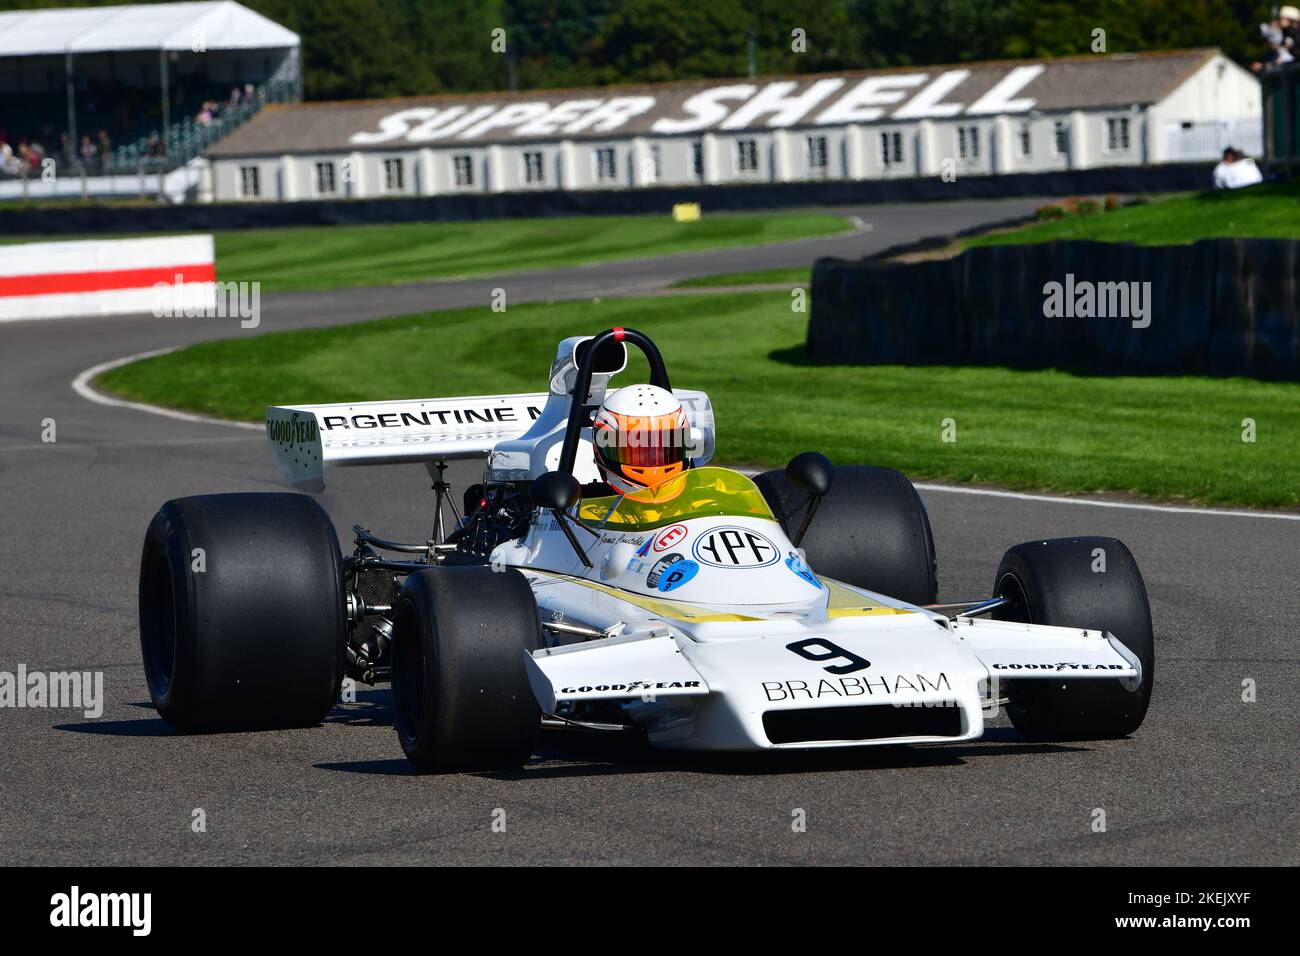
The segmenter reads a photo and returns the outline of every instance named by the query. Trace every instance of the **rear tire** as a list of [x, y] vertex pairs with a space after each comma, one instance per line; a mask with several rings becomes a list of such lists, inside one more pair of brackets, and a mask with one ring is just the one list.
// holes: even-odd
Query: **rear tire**
[[[926, 510], [910, 481], [895, 469], [873, 466], [849, 465], [835, 467], [830, 490], [821, 504], [801, 544], [808, 565], [818, 574], [915, 605], [935, 603], [938, 589], [935, 548]], [[807, 494], [793, 487], [780, 470], [759, 474], [754, 480], [777, 516], [796, 511], [781, 523], [792, 541], [801, 521]]]
[[405, 754], [419, 770], [436, 772], [516, 769], [531, 757], [542, 714], [530, 687], [523, 654], [540, 646], [540, 625], [534, 597], [526, 579], [516, 570], [495, 571], [486, 565], [429, 569], [407, 576], [398, 601], [392, 649], [392, 679], [396, 730]]
[[142, 656], [152, 702], [163, 719], [182, 732], [318, 725], [329, 713], [337, 698], [345, 666], [346, 620], [339, 544], [329, 517], [312, 498], [295, 493], [206, 495], [170, 500], [156, 513], [145, 535], [139, 581], [139, 613]]
[[[1118, 680], [1014, 680], [1007, 683], [1008, 714], [1014, 726], [1026, 738], [1033, 741], [1111, 739], [1126, 737], [1140, 726], [1148, 709], [1154, 674], [1154, 642], [1149, 606], [1142, 576], [1129, 549], [1119, 540], [1099, 536], [1029, 542], [1008, 549], [999, 566], [994, 594], [1011, 602], [993, 614], [997, 619], [1109, 631], [1141, 661], [1143, 680], [1136, 691], [1127, 690]], [[1104, 555], [1105, 571], [1094, 571], [1098, 550]]]

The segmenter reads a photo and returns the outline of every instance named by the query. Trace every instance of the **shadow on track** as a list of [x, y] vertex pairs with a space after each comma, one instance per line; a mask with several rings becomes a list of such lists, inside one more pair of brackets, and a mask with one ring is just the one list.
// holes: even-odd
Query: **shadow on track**
[[90, 720], [83, 723], [60, 724], [54, 725], [52, 729], [85, 734], [124, 737], [168, 737], [181, 736], [161, 718], [155, 717], [137, 720]]
[[[597, 733], [563, 730], [547, 731], [540, 736], [534, 757], [520, 770], [476, 773], [483, 778], [519, 782], [657, 773], [684, 773], [738, 776], [771, 776], [789, 774], [956, 767], [975, 757], [1017, 756], [1076, 752], [1087, 748], [1049, 744], [1026, 743], [1011, 728], [991, 728], [981, 741], [958, 745], [884, 746], [860, 748], [768, 751], [753, 753], [699, 753], [656, 750], [637, 732]], [[420, 776], [402, 759], [388, 759], [315, 764], [315, 768], [335, 772], [392, 776]]]

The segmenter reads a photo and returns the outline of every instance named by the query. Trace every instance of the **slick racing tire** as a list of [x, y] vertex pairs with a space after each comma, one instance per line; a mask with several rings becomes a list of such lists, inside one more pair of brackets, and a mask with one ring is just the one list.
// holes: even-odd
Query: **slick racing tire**
[[[818, 574], [913, 604], [934, 604], [938, 590], [935, 548], [926, 510], [910, 481], [895, 469], [861, 465], [835, 466], [831, 484], [801, 544], [808, 566]], [[773, 470], [759, 475], [754, 479], [776, 516], [787, 515], [781, 524], [792, 541], [802, 520], [807, 494], [791, 486], [783, 471]]]
[[1139, 728], [1148, 708], [1154, 674], [1154, 642], [1149, 606], [1143, 579], [1130, 550], [1118, 539], [1096, 536], [1028, 542], [1008, 549], [999, 566], [993, 594], [1008, 599], [1008, 604], [993, 613], [997, 619], [1109, 631], [1141, 661], [1142, 681], [1136, 690], [1127, 690], [1119, 680], [1096, 679], [1068, 680], [1014, 680], [1007, 682], [1008, 714], [1016, 729], [1028, 740], [1041, 741], [1114, 739], [1127, 736]]
[[309, 726], [319, 724], [333, 708], [344, 673], [347, 628], [339, 543], [327, 513], [309, 496], [285, 493], [199, 495], [167, 501], [152, 519], [145, 537], [139, 577], [139, 607], [141, 650], [151, 699], [161, 717], [181, 732]]
[[539, 618], [531, 588], [517, 569], [498, 571], [486, 565], [432, 568], [407, 576], [398, 600], [392, 648], [392, 682], [396, 729], [405, 754], [418, 770], [429, 772], [517, 769], [531, 757], [542, 714], [529, 684], [524, 654], [541, 646]]

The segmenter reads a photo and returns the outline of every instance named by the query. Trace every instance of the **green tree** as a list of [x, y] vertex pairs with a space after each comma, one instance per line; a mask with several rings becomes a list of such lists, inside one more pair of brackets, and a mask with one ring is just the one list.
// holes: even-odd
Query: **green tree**
[[[1265, 52], [1257, 24], [1268, 18], [1271, 0], [247, 0], [245, 0], [246, 4], [302, 36], [306, 96], [311, 99], [355, 98], [508, 88], [512, 74], [519, 89], [744, 76], [748, 71], [750, 36], [759, 75], [1090, 53], [1096, 29], [1104, 30], [1107, 53], [1216, 45], [1244, 64]], [[123, 0], [0, 0], [0, 9], [102, 5]], [[509, 54], [490, 50], [492, 30], [506, 29]], [[791, 32], [804, 30], [806, 52], [793, 52]]]

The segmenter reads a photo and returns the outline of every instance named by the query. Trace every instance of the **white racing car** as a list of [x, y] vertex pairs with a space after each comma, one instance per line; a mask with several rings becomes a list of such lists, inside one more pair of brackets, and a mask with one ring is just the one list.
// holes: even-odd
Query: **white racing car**
[[[713, 465], [714, 411], [704, 392], [672, 390], [660, 351], [642, 332], [613, 329], [561, 341], [544, 394], [268, 408], [267, 432], [279, 469], [300, 490], [321, 491], [325, 465], [424, 462], [435, 482], [432, 537], [400, 544], [355, 527], [355, 551], [343, 557], [327, 513], [308, 495], [283, 493], [208, 495], [167, 501], [147, 529], [140, 576], [140, 639], [151, 696], [161, 716], [180, 731], [301, 726], [322, 722], [336, 703], [344, 677], [370, 684], [391, 678], [396, 728], [408, 759], [423, 770], [510, 768], [525, 764], [544, 725], [642, 732], [658, 747], [724, 751], [966, 741], [982, 736], [987, 714], [1004, 704], [1017, 730], [1033, 740], [1117, 738], [1137, 730], [1148, 707], [1154, 666], [1152, 627], [1143, 581], [1129, 549], [1110, 538], [1040, 539], [1007, 550], [988, 598], [937, 606], [936, 562], [928, 517], [910, 481], [890, 468], [832, 465], [815, 451], [796, 455], [786, 469], [751, 477]], [[462, 517], [443, 478], [448, 460], [486, 458], [483, 482], [465, 491]], [[611, 389], [610, 380], [625, 368], [629, 344], [645, 353], [651, 382]]]

